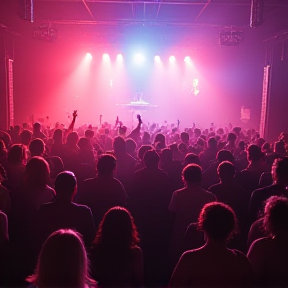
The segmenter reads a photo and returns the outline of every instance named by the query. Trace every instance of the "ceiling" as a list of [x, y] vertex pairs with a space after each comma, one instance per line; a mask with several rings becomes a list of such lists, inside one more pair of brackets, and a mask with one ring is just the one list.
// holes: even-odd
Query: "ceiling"
[[[135, 25], [139, 24], [152, 25], [182, 25], [211, 27], [224, 26], [236, 26], [249, 27], [251, 4], [251, 0], [147, 0], [130, 0], [132, 1], [124, 0], [34, 0], [34, 17], [35, 21], [49, 21], [62, 24], [100, 24]], [[263, 18], [279, 21], [279, 14], [288, 15], [288, 0], [263, 0], [265, 4], [263, 11]], [[286, 13], [282, 14], [285, 9]]]

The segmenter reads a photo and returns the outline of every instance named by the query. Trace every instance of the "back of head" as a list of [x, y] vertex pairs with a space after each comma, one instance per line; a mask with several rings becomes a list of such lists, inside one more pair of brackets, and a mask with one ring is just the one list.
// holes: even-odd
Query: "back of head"
[[208, 147], [212, 149], [215, 149], [216, 151], [217, 147], [217, 141], [215, 137], [210, 137], [208, 140]]
[[217, 171], [219, 176], [222, 181], [228, 180], [232, 180], [234, 178], [235, 174], [235, 168], [233, 164], [231, 162], [227, 161], [222, 161], [218, 166], [218, 167]]
[[142, 145], [138, 151], [138, 158], [141, 160], [143, 160], [144, 155], [146, 152], [147, 151], [152, 149], [152, 146], [150, 145]]
[[125, 140], [126, 150], [126, 152], [130, 154], [134, 154], [136, 150], [137, 146], [136, 142], [133, 139], [129, 138]]
[[63, 139], [63, 131], [60, 129], [56, 129], [53, 134], [53, 137], [54, 143], [62, 143]]
[[199, 156], [194, 153], [189, 153], [187, 154], [186, 155], [184, 161], [184, 166], [188, 165], [189, 164], [195, 164], [200, 165], [200, 161]]
[[248, 147], [248, 160], [251, 161], [256, 161], [256, 162], [261, 160], [262, 156], [261, 148], [258, 146], [254, 144], [253, 144]]
[[198, 225], [200, 230], [204, 231], [209, 238], [219, 242], [225, 241], [233, 236], [237, 229], [237, 219], [235, 213], [231, 207], [223, 203], [219, 202], [210, 202], [212, 203], [205, 204], [200, 213], [198, 220]]
[[148, 150], [144, 155], [144, 162], [146, 167], [149, 168], [157, 168], [160, 160], [160, 158], [158, 154], [155, 150]]
[[86, 138], [91, 139], [94, 137], [94, 131], [89, 129], [85, 130], [85, 133], [84, 134]]
[[230, 142], [235, 142], [237, 138], [236, 134], [232, 132], [230, 132], [227, 137], [227, 140]]
[[35, 187], [44, 188], [49, 181], [49, 177], [50, 171], [49, 166], [46, 160], [45, 161], [42, 157], [36, 156], [35, 156], [30, 159], [26, 165], [25, 171], [24, 174], [24, 182], [26, 185]]
[[278, 160], [276, 166], [276, 177], [281, 180], [288, 184], [288, 157], [285, 157], [285, 158]]
[[285, 197], [272, 196], [266, 201], [264, 217], [264, 226], [267, 231], [272, 237], [274, 236], [278, 236], [282, 234], [288, 235], [288, 199]]
[[27, 280], [33, 283], [39, 288], [60, 287], [83, 288], [89, 278], [88, 273], [88, 261], [84, 245], [82, 240], [78, 233], [72, 230], [67, 230], [61, 229], [51, 234], [43, 245], [39, 256], [35, 274], [29, 277]]
[[162, 146], [164, 145], [165, 147], [166, 143], [166, 140], [165, 135], [161, 133], [157, 133], [154, 140], [155, 145], [158, 141], [159, 142], [163, 145]]
[[182, 177], [183, 181], [189, 185], [189, 184], [193, 184], [200, 185], [202, 181], [202, 170], [200, 166], [196, 164], [189, 164], [183, 169], [182, 173]]
[[56, 178], [55, 181], [55, 188], [57, 196], [59, 196], [65, 198], [71, 198], [74, 194], [76, 192], [75, 189], [77, 185], [77, 181], [75, 176], [73, 172], [68, 171], [64, 171], [60, 173], [59, 173]]
[[116, 159], [113, 155], [109, 154], [102, 154], [99, 158], [98, 162], [97, 163], [97, 170], [99, 175], [112, 175], [116, 167]]
[[33, 130], [36, 131], [40, 131], [41, 127], [41, 124], [39, 122], [35, 122], [33, 125]]
[[228, 161], [232, 163], [234, 163], [234, 157], [232, 153], [230, 151], [222, 149], [223, 150], [218, 151], [217, 155], [216, 157], [219, 163], [223, 162], [224, 161]]
[[24, 147], [20, 144], [15, 144], [9, 149], [8, 154], [8, 161], [12, 164], [17, 164], [22, 163], [25, 158], [26, 158], [25, 151]]
[[95, 244], [100, 244], [109, 249], [129, 249], [135, 246], [139, 242], [138, 233], [133, 218], [128, 210], [122, 207], [117, 206], [108, 210], [104, 216], [99, 226], [98, 232], [95, 240]]
[[71, 132], [67, 137], [66, 143], [68, 144], [66, 145], [73, 147], [77, 145], [79, 138], [78, 133], [76, 132]]
[[122, 137], [118, 136], [114, 138], [113, 145], [114, 152], [117, 154], [120, 153], [125, 153], [126, 151], [126, 146], [125, 141]]
[[182, 142], [189, 142], [189, 134], [187, 132], [183, 132], [180, 134], [180, 138]]
[[21, 144], [28, 146], [28, 145], [32, 138], [32, 132], [30, 130], [24, 129], [20, 134]]
[[43, 140], [38, 138], [31, 140], [28, 147], [31, 154], [31, 156], [42, 156], [44, 152], [45, 148], [45, 145]]
[[92, 150], [92, 147], [88, 138], [84, 137], [81, 137], [78, 142], [78, 147], [83, 150]]

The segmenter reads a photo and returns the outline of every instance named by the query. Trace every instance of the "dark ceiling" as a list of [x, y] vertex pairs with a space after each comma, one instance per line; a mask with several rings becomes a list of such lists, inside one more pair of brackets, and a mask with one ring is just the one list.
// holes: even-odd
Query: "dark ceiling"
[[[36, 21], [43, 20], [62, 22], [91, 23], [117, 24], [121, 23], [126, 24], [148, 23], [153, 24], [164, 24], [206, 26], [241, 26], [248, 27], [251, 7], [251, 0], [163, 0], [140, 1], [112, 0], [34, 0], [35, 11], [34, 12]], [[286, 21], [288, 22], [288, 0], [261, 0], [264, 1], [263, 17], [278, 20], [278, 12], [283, 12], [286, 8]]]

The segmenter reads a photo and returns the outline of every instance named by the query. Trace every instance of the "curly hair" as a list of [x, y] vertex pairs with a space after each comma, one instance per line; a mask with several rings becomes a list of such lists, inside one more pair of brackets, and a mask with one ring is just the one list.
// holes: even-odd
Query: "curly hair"
[[238, 231], [237, 220], [235, 213], [231, 207], [221, 202], [210, 202], [212, 203], [205, 204], [200, 213], [198, 220], [198, 229], [204, 232], [212, 239], [218, 241], [222, 241], [231, 239]]
[[99, 228], [94, 241], [94, 245], [101, 245], [108, 248], [130, 249], [136, 246], [140, 242], [137, 229], [132, 216], [128, 210], [120, 206], [116, 206], [108, 210], [105, 214], [100, 224], [99, 223]]
[[265, 208], [264, 211], [264, 218], [263, 225], [266, 231], [273, 237], [280, 233], [284, 231], [288, 232], [288, 200], [286, 197], [272, 196], [266, 202]]

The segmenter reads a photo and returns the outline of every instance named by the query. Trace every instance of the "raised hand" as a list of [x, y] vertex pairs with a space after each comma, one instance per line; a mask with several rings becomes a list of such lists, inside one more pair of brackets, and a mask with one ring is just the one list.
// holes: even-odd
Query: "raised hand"
[[77, 115], [77, 110], [74, 110], [73, 115], [72, 113], [73, 117], [74, 118], [75, 118], [79, 115]]

